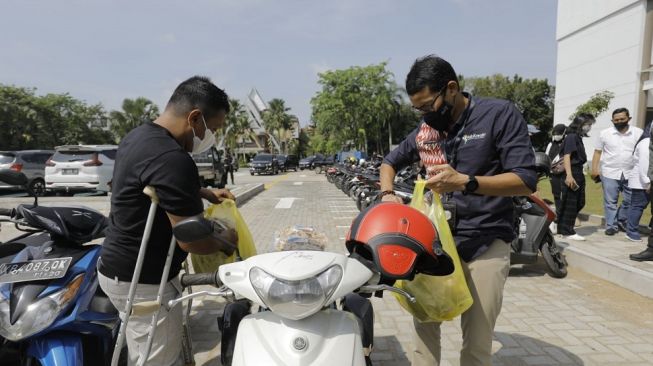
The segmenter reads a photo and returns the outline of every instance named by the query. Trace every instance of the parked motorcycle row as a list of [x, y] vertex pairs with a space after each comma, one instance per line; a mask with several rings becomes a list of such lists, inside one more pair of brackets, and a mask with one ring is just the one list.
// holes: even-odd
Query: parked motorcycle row
[[[358, 209], [362, 211], [375, 203], [379, 202], [380, 184], [379, 169], [382, 161], [379, 157], [368, 162], [358, 163], [340, 163], [327, 168], [326, 173], [327, 180], [350, 197], [355, 202]], [[397, 173], [395, 180], [394, 186], [397, 196], [401, 197], [404, 203], [409, 203], [412, 198], [415, 182], [419, 176], [423, 177], [421, 169], [417, 164], [403, 169]]]
[[[528, 196], [514, 197], [515, 219], [515, 231], [516, 237], [511, 244], [511, 264], [533, 264], [537, 262], [541, 253], [550, 275], [557, 278], [564, 278], [567, 274], [567, 262], [555, 240], [554, 233], [549, 229], [556, 216], [550, 205], [535, 194]], [[358, 209], [362, 211], [380, 201], [380, 185], [379, 170], [382, 160], [378, 158], [368, 162], [348, 162], [336, 164], [326, 169], [326, 176], [327, 180], [345, 193], [355, 202]], [[424, 178], [423, 172], [417, 164], [403, 169], [397, 173], [394, 184], [395, 194], [408, 204], [411, 200], [414, 187], [414, 181], [419, 177]], [[545, 153], [536, 152], [536, 167], [539, 180], [547, 177], [550, 173], [550, 159]]]

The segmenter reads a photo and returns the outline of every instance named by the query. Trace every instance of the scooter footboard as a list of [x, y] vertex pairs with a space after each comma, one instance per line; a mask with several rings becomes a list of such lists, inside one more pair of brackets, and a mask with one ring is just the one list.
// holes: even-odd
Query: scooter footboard
[[83, 356], [82, 341], [79, 335], [69, 334], [57, 332], [53, 332], [44, 336], [35, 338], [31, 340], [27, 352], [29, 356], [38, 360], [42, 365], [71, 366], [83, 365]]
[[365, 366], [365, 361], [361, 338], [361, 329], [355, 315], [349, 312], [327, 309], [302, 320], [291, 320], [282, 318], [270, 311], [261, 312], [247, 316], [241, 321], [238, 330], [232, 365], [237, 366], [253, 365], [286, 366], [325, 366], [340, 365]]

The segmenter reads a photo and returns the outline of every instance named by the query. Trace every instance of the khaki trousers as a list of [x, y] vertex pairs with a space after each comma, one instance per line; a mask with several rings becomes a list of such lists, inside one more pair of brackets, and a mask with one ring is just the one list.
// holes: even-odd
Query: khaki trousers
[[[504, 285], [508, 275], [510, 263], [510, 245], [502, 240], [496, 239], [490, 246], [485, 253], [469, 263], [462, 261], [462, 266], [474, 303], [461, 317], [461, 324], [463, 335], [463, 344], [460, 359], [460, 366], [490, 366], [493, 333], [495, 324], [501, 310]], [[421, 323], [414, 318], [415, 333], [412, 366], [439, 366], [441, 354], [440, 338], [441, 339], [440, 323], [432, 322]]]
[[[183, 364], [182, 355], [182, 306], [178, 305], [167, 312], [164, 306], [161, 310], [159, 316], [151, 350], [146, 365], [167, 366], [179, 366]], [[137, 364], [138, 360], [144, 356], [148, 336], [153, 313], [144, 315], [131, 315], [126, 330], [126, 338], [129, 354], [128, 365], [133, 366]], [[108, 278], [98, 272], [99, 285], [114, 305], [119, 311], [122, 320], [126, 316], [124, 312], [131, 282], [126, 282]], [[159, 285], [143, 284], [138, 284], [134, 299], [134, 303], [157, 300]], [[163, 296], [163, 303], [177, 298], [182, 291], [178, 276], [166, 284]]]

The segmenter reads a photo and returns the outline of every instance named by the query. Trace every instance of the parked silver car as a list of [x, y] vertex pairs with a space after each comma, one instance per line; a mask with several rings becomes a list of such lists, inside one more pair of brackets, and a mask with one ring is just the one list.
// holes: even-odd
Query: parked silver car
[[[43, 195], [45, 192], [45, 179], [44, 181], [46, 161], [55, 153], [51, 150], [23, 150], [21, 151], [4, 151], [0, 152], [0, 169], [10, 169], [15, 171], [24, 173], [28, 179], [28, 187], [37, 195]], [[23, 187], [14, 186], [0, 182], [0, 189], [22, 189]]]

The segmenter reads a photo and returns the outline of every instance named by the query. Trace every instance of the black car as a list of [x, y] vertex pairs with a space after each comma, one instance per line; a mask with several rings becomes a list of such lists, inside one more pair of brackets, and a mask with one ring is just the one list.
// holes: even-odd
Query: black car
[[266, 173], [267, 174], [272, 174], [277, 175], [280, 169], [279, 162], [276, 155], [272, 154], [259, 153], [253, 158], [250, 163], [250, 174], [253, 175], [257, 173], [260, 174]]
[[316, 159], [313, 164], [315, 169], [316, 173], [319, 174], [326, 170], [326, 167], [331, 166], [335, 164], [335, 157], [333, 156], [327, 156], [320, 159]]
[[296, 155], [279, 155], [278, 157], [280, 169], [283, 171], [288, 171], [289, 169], [293, 169], [294, 171], [298, 171], [299, 163]]
[[316, 155], [312, 155], [312, 156], [307, 157], [300, 160], [299, 163], [299, 168], [300, 170], [309, 169], [313, 169], [313, 162], [315, 161], [316, 157]]

